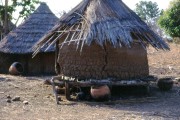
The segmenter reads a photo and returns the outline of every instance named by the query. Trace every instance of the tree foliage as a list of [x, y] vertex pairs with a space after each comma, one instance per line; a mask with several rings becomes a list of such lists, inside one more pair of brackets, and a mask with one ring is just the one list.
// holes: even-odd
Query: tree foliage
[[171, 2], [169, 8], [165, 11], [164, 12], [160, 18], [158, 22], [161, 27], [172, 37], [180, 37], [180, 0], [175, 0]]
[[158, 35], [163, 36], [163, 32], [159, 27], [157, 24], [157, 21], [159, 17], [162, 13], [163, 10], [159, 10], [158, 4], [156, 2], [148, 1], [140, 1], [140, 2], [136, 4], [136, 8], [135, 11], [140, 18], [145, 21], [152, 30], [158, 34]]
[[155, 19], [159, 16], [160, 16], [161, 11], [160, 11], [156, 2], [148, 1], [140, 1], [140, 2], [136, 4], [136, 8], [135, 11], [141, 18], [143, 20], [147, 22], [148, 22], [153, 19]]
[[[17, 11], [17, 9], [19, 10], [19, 14], [17, 18], [17, 22], [16, 23], [18, 22], [19, 18], [23, 18], [23, 19], [25, 18], [31, 13], [35, 10], [35, 5], [39, 3], [39, 0], [9, 0], [9, 5], [7, 6], [8, 18], [9, 21], [13, 19], [14, 17], [13, 18], [13, 13]], [[6, 5], [5, 7], [4, 3], [1, 2], [0, 5], [0, 18], [1, 22], [3, 22], [5, 17], [5, 9]]]

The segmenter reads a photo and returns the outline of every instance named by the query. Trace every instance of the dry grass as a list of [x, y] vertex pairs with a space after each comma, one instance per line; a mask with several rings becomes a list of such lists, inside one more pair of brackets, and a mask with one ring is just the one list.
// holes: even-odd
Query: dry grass
[[154, 48], [150, 47], [148, 49], [148, 59], [150, 68], [150, 72], [151, 74], [160, 75], [171, 75], [180, 76], [180, 44], [178, 44], [170, 43], [169, 46], [170, 44], [170, 49], [172, 50], [168, 51], [161, 51], [163, 50], [156, 51]]

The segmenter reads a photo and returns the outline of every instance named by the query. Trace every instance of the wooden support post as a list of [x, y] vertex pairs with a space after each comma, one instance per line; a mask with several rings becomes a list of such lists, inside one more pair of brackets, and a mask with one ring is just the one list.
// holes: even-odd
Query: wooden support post
[[150, 94], [150, 87], [149, 82], [146, 87], [146, 93], [149, 94]]
[[71, 100], [70, 95], [70, 86], [68, 82], [66, 80], [65, 85], [65, 95], [67, 100]]
[[54, 80], [56, 79], [52, 78], [51, 81], [52, 86], [53, 88], [53, 92], [55, 96], [56, 100], [56, 103], [59, 104], [59, 101], [56, 89], [55, 90], [55, 85]]

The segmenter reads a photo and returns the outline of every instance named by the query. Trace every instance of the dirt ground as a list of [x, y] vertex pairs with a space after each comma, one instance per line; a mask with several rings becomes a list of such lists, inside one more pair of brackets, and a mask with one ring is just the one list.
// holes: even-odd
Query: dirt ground
[[[80, 101], [82, 102], [74, 101], [73, 102], [63, 100], [60, 105], [56, 105], [51, 86], [43, 84], [43, 81], [52, 77], [53, 76], [37, 76], [35, 77], [15, 76], [0, 74], [0, 120], [144, 120], [180, 120], [180, 81], [176, 80], [174, 78], [180, 78], [180, 45], [170, 44], [171, 51], [167, 52], [161, 51], [157, 51], [151, 48], [148, 49], [148, 57], [150, 69], [150, 74], [159, 77], [163, 77], [170, 76], [175, 80], [175, 82], [172, 90], [165, 92], [160, 91], [155, 83], [151, 83], [150, 91], [151, 90], [149, 95], [140, 96], [130, 95], [126, 98], [120, 98], [116, 101], [104, 102], [96, 102]], [[8, 98], [6, 97], [10, 97], [14, 98], [16, 96], [20, 97], [20, 101], [11, 101], [11, 103], [7, 102]], [[23, 103], [24, 101], [28, 101], [28, 104]]]

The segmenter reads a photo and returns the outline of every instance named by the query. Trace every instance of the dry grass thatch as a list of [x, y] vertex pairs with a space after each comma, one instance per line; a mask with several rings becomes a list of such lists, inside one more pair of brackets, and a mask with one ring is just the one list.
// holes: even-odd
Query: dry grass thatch
[[94, 41], [101, 46], [107, 42], [111, 43], [114, 47], [118, 47], [125, 46], [130, 48], [132, 43], [135, 39], [141, 43], [144, 48], [146, 48], [147, 43], [152, 45], [155, 49], [169, 49], [168, 45], [157, 35], [148, 27], [146, 23], [145, 23], [131, 10], [120, 0], [84, 0], [68, 13], [64, 15], [60, 18], [60, 22], [47, 34], [44, 36], [36, 46], [36, 50], [34, 55], [41, 49], [45, 46], [51, 46], [62, 37], [66, 36], [64, 40], [61, 42], [62, 47], [64, 43], [69, 43], [74, 41], [77, 43], [77, 47], [82, 47], [86, 44], [90, 45]]
[[[45, 4], [47, 3], [41, 3], [40, 5], [35, 12], [28, 17], [25, 21], [14, 30], [9, 33], [0, 43], [0, 52], [14, 54], [28, 54], [33, 52], [32, 49], [33, 45], [48, 31], [57, 23], [58, 19], [51, 11], [47, 5]], [[47, 52], [54, 51], [54, 47], [50, 47], [52, 48]], [[44, 52], [43, 49], [42, 52]]]

